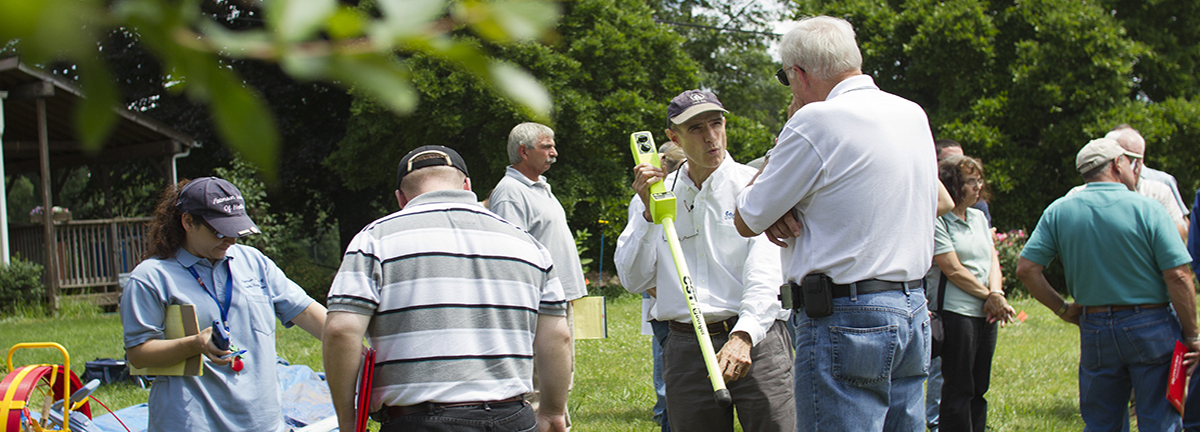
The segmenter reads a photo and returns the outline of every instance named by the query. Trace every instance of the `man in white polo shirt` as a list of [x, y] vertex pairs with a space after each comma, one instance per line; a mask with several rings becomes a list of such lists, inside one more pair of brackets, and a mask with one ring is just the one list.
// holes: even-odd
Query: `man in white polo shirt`
[[938, 191], [933, 139], [925, 113], [917, 104], [880, 90], [861, 70], [861, 58], [851, 25], [843, 19], [822, 16], [803, 20], [781, 41], [782, 81], [786, 81], [799, 108], [785, 126], [762, 171], [739, 196], [735, 221], [742, 236], [767, 232], [772, 241], [784, 246], [783, 264], [787, 281], [803, 288], [792, 289], [794, 303], [803, 304], [792, 315], [796, 330], [795, 392], [799, 430], [882, 431], [924, 431], [923, 385], [929, 364], [928, 314], [921, 279], [932, 261], [935, 211]]
[[[744, 432], [792, 432], [795, 428], [790, 342], [777, 298], [781, 272], [778, 251], [764, 237], [742, 238], [732, 224], [736, 195], [756, 171], [733, 160], [727, 153], [725, 110], [713, 92], [688, 90], [675, 97], [667, 107], [668, 137], [685, 151], [686, 161], [670, 175], [646, 163], [635, 166], [633, 188], [639, 197], [632, 207], [643, 210], [633, 213], [618, 241], [614, 262], [624, 286], [635, 294], [656, 286], [657, 300], [656, 319], [668, 322], [670, 333], [663, 347], [667, 410], [672, 430], [695, 432], [733, 432], [735, 411]], [[663, 228], [651, 222], [649, 210], [649, 185], [660, 181], [676, 195], [676, 227], [681, 252], [695, 286], [695, 305], [704, 316], [717, 362], [732, 397], [733, 407], [717, 406], [683, 291]]]

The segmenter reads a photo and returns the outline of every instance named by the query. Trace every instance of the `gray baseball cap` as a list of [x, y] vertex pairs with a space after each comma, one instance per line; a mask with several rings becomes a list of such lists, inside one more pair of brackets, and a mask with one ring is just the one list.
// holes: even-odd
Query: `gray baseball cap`
[[181, 212], [200, 217], [218, 233], [225, 237], [237, 238], [261, 232], [254, 222], [247, 216], [245, 203], [241, 192], [232, 184], [226, 180], [214, 177], [201, 177], [188, 182], [179, 194], [176, 206]]

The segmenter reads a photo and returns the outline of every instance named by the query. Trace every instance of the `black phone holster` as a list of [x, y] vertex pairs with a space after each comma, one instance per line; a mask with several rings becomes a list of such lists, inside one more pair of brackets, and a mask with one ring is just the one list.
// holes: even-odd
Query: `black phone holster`
[[833, 309], [833, 282], [831, 278], [823, 274], [809, 274], [802, 279], [799, 285], [793, 281], [781, 287], [781, 293], [780, 297], [784, 308], [793, 310], [802, 308], [809, 318], [819, 318], [832, 315]]

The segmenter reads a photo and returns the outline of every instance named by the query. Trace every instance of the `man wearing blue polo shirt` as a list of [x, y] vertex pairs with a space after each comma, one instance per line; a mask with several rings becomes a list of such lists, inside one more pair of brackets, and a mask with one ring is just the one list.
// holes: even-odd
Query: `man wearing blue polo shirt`
[[[1171, 407], [1165, 397], [1171, 358], [1176, 340], [1181, 340], [1190, 348], [1185, 363], [1193, 363], [1200, 349], [1192, 278], [1186, 267], [1191, 260], [1164, 206], [1133, 191], [1136, 179], [1131, 163], [1141, 155], [1124, 151], [1115, 140], [1104, 138], [1091, 141], [1077, 154], [1076, 165], [1087, 184], [1084, 191], [1057, 200], [1046, 209], [1021, 254], [1016, 274], [1036, 299], [1066, 321], [1080, 326], [1081, 346], [1079, 373], [1080, 410], [1088, 431], [1114, 431], [1129, 430], [1128, 405], [1131, 389], [1136, 400], [1139, 431], [1176, 431], [1182, 428], [1180, 414]], [[1061, 257], [1066, 273], [1067, 289], [1076, 302], [1065, 301], [1046, 280], [1042, 271], [1056, 256]]]

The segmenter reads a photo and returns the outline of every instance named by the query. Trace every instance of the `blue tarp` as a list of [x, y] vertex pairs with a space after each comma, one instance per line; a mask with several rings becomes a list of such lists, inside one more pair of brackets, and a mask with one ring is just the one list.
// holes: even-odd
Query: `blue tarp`
[[[279, 363], [277, 378], [282, 390], [283, 414], [288, 425], [293, 428], [302, 427], [335, 415], [328, 386], [323, 373], [317, 373], [307, 366], [301, 365], [289, 365], [284, 359], [276, 358]], [[148, 424], [148, 405], [144, 403], [116, 411], [115, 415], [133, 432], [145, 432]], [[113, 413], [94, 417], [87, 432], [125, 432], [125, 428], [114, 418]], [[94, 414], [103, 409], [97, 404], [92, 404]]]

